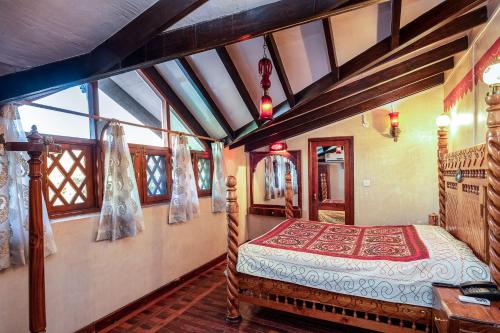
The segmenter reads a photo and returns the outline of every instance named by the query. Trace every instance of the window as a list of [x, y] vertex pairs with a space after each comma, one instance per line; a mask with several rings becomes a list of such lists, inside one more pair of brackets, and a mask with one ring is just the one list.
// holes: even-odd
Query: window
[[[171, 106], [169, 115], [170, 117], [170, 129], [176, 131], [193, 134], [191, 130], [184, 123], [176, 113], [174, 109]], [[204, 151], [205, 149], [203, 145], [199, 139], [192, 137], [188, 137], [188, 143], [190, 150], [200, 151]]]
[[147, 192], [147, 196], [152, 197], [159, 196], [167, 194], [167, 189], [166, 172], [167, 174], [166, 166], [167, 164], [165, 155], [146, 155], [146, 170]]
[[47, 203], [47, 207], [52, 216], [65, 215], [69, 212], [82, 212], [90, 210], [96, 206], [94, 188], [94, 174], [93, 170], [94, 160], [94, 148], [92, 143], [84, 144], [78, 144], [58, 141], [62, 148], [62, 154], [51, 154], [45, 156], [44, 171], [45, 176], [44, 180], [45, 196]]
[[[32, 125], [36, 125], [40, 133], [63, 136], [83, 138], [90, 138], [90, 124], [89, 119], [80, 116], [64, 113], [64, 110], [79, 112], [85, 114], [89, 114], [89, 109], [87, 97], [87, 91], [88, 85], [84, 85], [72, 87], [33, 101], [34, 105], [23, 105], [18, 108], [22, 125], [25, 130], [29, 130]], [[62, 112], [54, 111], [53, 107], [62, 109]]]
[[192, 160], [195, 177], [197, 181], [197, 187], [199, 196], [211, 196], [211, 185], [213, 173], [212, 159], [208, 153], [192, 152]]

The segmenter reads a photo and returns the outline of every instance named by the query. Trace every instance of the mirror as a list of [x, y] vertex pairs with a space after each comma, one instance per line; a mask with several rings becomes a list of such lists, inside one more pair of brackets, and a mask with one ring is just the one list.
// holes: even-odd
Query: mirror
[[345, 223], [345, 161], [344, 157], [345, 147], [342, 145], [332, 145], [330, 146], [320, 146], [316, 147], [317, 153], [318, 181], [318, 198], [319, 202], [318, 213], [318, 220], [333, 223]]
[[250, 153], [251, 175], [251, 198], [250, 213], [254, 214], [276, 216], [285, 216], [284, 208], [285, 206], [285, 174], [290, 170], [292, 181], [292, 186], [294, 194], [293, 198], [294, 214], [300, 218], [301, 195], [300, 186], [300, 151], [287, 151], [285, 152], [272, 152], [274, 153], [254, 152]]

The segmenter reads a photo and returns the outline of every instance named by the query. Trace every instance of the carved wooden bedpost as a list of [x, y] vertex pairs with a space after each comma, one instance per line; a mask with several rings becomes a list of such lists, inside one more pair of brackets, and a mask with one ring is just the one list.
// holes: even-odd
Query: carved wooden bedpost
[[239, 239], [238, 238], [238, 207], [236, 189], [236, 178], [233, 176], [228, 176], [226, 180], [227, 193], [226, 196], [226, 205], [228, 228], [228, 241], [227, 264], [226, 277], [227, 275], [227, 310], [226, 321], [232, 323], [237, 323], [241, 321], [241, 316], [239, 310], [239, 302], [238, 298], [239, 290], [236, 267], [237, 263]]
[[288, 170], [285, 176], [285, 216], [288, 220], [294, 217], [293, 208], [293, 200], [294, 194], [292, 180], [291, 172], [289, 171]]
[[439, 197], [439, 224], [441, 227], [445, 227], [446, 221], [446, 197], [445, 193], [446, 191], [445, 187], [444, 170], [444, 166], [445, 156], [448, 152], [448, 130], [446, 126], [440, 126], [438, 129], [438, 175]]
[[31, 158], [28, 162], [30, 179], [29, 184], [29, 324], [30, 332], [35, 333], [42, 333], [46, 331], [45, 289], [44, 266], [44, 237], [42, 211], [42, 163], [41, 156], [44, 151], [60, 151], [60, 147], [53, 145], [42, 137], [37, 131], [36, 126], [33, 126], [29, 135], [27, 136], [28, 142], [9, 142], [5, 143], [5, 147], [6, 151], [26, 151]]
[[486, 102], [489, 106], [487, 110], [488, 114], [487, 121], [488, 130], [487, 135], [488, 163], [488, 200], [487, 204], [488, 212], [489, 240], [489, 252], [490, 262], [489, 264], [493, 281], [500, 285], [500, 91], [494, 88], [493, 93], [486, 96]]

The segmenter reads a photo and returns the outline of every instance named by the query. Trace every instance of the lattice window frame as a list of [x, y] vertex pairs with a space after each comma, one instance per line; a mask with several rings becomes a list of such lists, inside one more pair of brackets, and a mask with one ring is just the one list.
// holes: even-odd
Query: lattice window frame
[[[199, 198], [200, 197], [211, 196], [212, 192], [213, 170], [213, 160], [211, 154], [207, 152], [191, 152], [191, 156], [193, 165], [193, 169], [196, 181], [196, 184]], [[210, 173], [209, 178], [210, 182], [210, 186], [207, 190], [200, 189], [198, 181], [199, 179], [198, 160], [200, 159], [206, 159], [210, 161]]]
[[[96, 151], [96, 144], [95, 140], [78, 139], [56, 137], [54, 141], [62, 146], [63, 154], [47, 156], [47, 154], [43, 154], [43, 186], [49, 217], [54, 218], [72, 215], [83, 214], [98, 211], [96, 188], [95, 184], [97, 172], [95, 161]], [[79, 194], [83, 201], [79, 203], [74, 202], [76, 198], [74, 195], [72, 201], [68, 202], [61, 193], [66, 184], [70, 184], [78, 197]], [[82, 151], [78, 156], [73, 153], [68, 154], [75, 162], [68, 171], [60, 163], [65, 151], [73, 151], [78, 150]], [[59, 187], [50, 180], [50, 175], [57, 167], [64, 178]], [[86, 177], [80, 186], [70, 177], [78, 167]], [[62, 201], [63, 205], [54, 205], [56, 197]], [[83, 188], [86, 187], [86, 195], [83, 195]], [[49, 194], [54, 192], [54, 197]]]

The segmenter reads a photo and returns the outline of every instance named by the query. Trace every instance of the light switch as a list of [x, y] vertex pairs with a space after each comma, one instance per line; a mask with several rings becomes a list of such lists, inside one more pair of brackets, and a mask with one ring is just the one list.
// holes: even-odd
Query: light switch
[[365, 187], [369, 187], [371, 183], [372, 182], [368, 179], [364, 179], [363, 182], [363, 186]]

